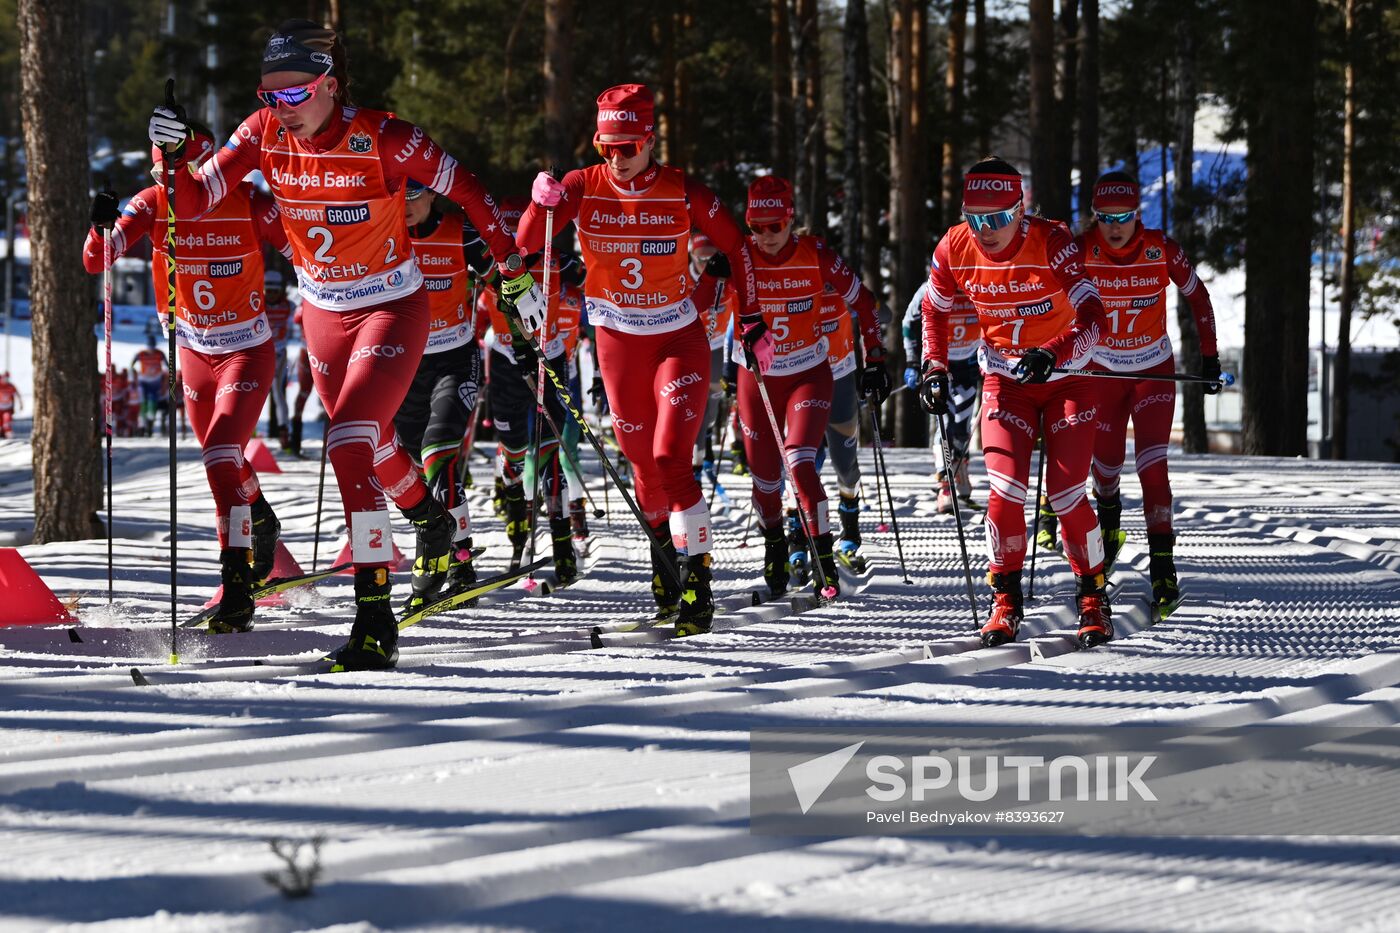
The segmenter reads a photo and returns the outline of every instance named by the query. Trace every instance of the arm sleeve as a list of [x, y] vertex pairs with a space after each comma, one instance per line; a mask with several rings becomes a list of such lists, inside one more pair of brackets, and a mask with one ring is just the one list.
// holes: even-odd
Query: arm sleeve
[[[516, 235], [516, 243], [529, 255], [543, 249], [545, 238], [545, 221], [547, 209], [537, 204], [532, 200], [522, 216]], [[577, 217], [584, 190], [584, 176], [582, 171], [574, 170], [567, 173], [562, 181], [566, 191], [554, 210], [556, 235]]]
[[1168, 237], [1166, 243], [1168, 272], [1174, 284], [1178, 287], [1190, 306], [1199, 338], [1202, 356], [1218, 356], [1217, 336], [1212, 303], [1206, 288], [1197, 275], [1189, 259], [1178, 242]]
[[[112, 234], [113, 261], [120, 257], [144, 236], [149, 236], [153, 228], [157, 187], [149, 186], [130, 199], [118, 219]], [[96, 228], [90, 227], [84, 244], [83, 259], [84, 267], [89, 273], [98, 274], [104, 271], [104, 258], [103, 237]]]
[[1056, 226], [1047, 236], [1046, 253], [1050, 258], [1051, 272], [1066, 295], [1075, 312], [1075, 318], [1069, 327], [1046, 344], [1044, 348], [1052, 353], [1060, 366], [1087, 353], [1098, 343], [1105, 324], [1105, 314], [1097, 288], [1088, 276], [1083, 262], [1081, 249], [1064, 227]]
[[280, 210], [274, 199], [269, 195], [254, 189], [252, 196], [253, 218], [261, 241], [277, 250], [287, 260], [292, 261], [292, 251], [282, 224]]
[[685, 190], [693, 227], [708, 235], [716, 247], [725, 254], [729, 261], [732, 275], [730, 282], [738, 296], [740, 317], [757, 313], [756, 282], [753, 261], [746, 242], [731, 214], [717, 195], [701, 182], [688, 177], [685, 181]]
[[917, 290], [906, 308], [902, 322], [902, 332], [903, 344], [906, 358], [913, 366], [913, 361], [918, 358], [919, 340], [922, 330], [922, 304], [929, 287], [928, 282], [924, 281]]
[[932, 361], [938, 368], [947, 368], [947, 344], [948, 314], [953, 307], [957, 286], [950, 269], [949, 239], [945, 237], [936, 247], [930, 269], [929, 279], [920, 304], [920, 312], [922, 317], [923, 361]]
[[875, 298], [837, 252], [826, 246], [824, 242], [818, 240], [818, 251], [822, 276], [826, 284], [832, 287], [842, 298], [858, 322], [867, 358], [876, 347], [883, 354], [883, 343]]
[[691, 299], [697, 310], [703, 314], [708, 312], [715, 305], [718, 295], [718, 284], [720, 280], [712, 276], [703, 274], [699, 276], [691, 295]]
[[493, 259], [499, 261], [519, 252], [503, 223], [497, 204], [474, 173], [462, 166], [418, 126], [390, 117], [381, 127], [380, 161], [387, 181], [403, 183], [412, 178], [462, 207], [470, 223], [482, 237]]
[[480, 278], [488, 276], [492, 270], [491, 253], [485, 241], [470, 222], [464, 222], [462, 227], [464, 257], [474, 274]]
[[196, 172], [176, 171], [176, 205], [177, 217], [199, 218], [219, 203], [251, 172], [259, 167], [261, 141], [266, 114], [266, 110], [259, 110], [243, 121], [224, 146], [220, 149]]

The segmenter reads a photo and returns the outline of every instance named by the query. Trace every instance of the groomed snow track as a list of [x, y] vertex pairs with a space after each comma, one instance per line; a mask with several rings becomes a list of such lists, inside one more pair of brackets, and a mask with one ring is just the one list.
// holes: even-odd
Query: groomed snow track
[[[744, 506], [716, 519], [718, 575], [727, 610], [712, 636], [657, 642], [651, 633], [613, 634], [592, 648], [588, 629], [646, 613], [645, 556], [613, 493], [612, 527], [597, 521], [589, 574], [576, 585], [544, 597], [516, 591], [406, 631], [399, 672], [317, 676], [296, 665], [335, 645], [348, 626], [348, 578], [261, 614], [261, 630], [223, 639], [182, 632], [181, 666], [169, 667], [162, 459], [132, 441], [118, 494], [118, 603], [105, 610], [105, 543], [24, 548], [24, 555], [61, 596], [83, 593], [78, 629], [0, 629], [0, 921], [9, 929], [124, 920], [127, 929], [302, 930], [358, 922], [381, 928], [840, 930], [845, 929], [1324, 930], [1400, 928], [1400, 841], [1378, 837], [1192, 838], [803, 839], [748, 833], [748, 729], [764, 726], [1122, 723], [1218, 726], [1267, 721], [1372, 725], [1400, 723], [1400, 470], [1384, 466], [1210, 457], [1173, 460], [1184, 605], [1170, 619], [1151, 625], [1141, 522], [1129, 480], [1129, 547], [1115, 575], [1116, 642], [1085, 653], [1074, 648], [1068, 567], [1045, 553], [1021, 644], [982, 650], [973, 637], [951, 517], [932, 515], [926, 454], [892, 450], [888, 457], [912, 585], [902, 583], [891, 533], [876, 533], [877, 511], [865, 513], [872, 567], [834, 606], [751, 601], [762, 547], [744, 536]], [[210, 508], [197, 458], [182, 460], [182, 592], [190, 613], [217, 583], [216, 555], [203, 525]], [[304, 460], [263, 481], [295, 556], [309, 565], [317, 463]], [[311, 898], [286, 901], [262, 877], [280, 867], [268, 840], [324, 838], [321, 877]], [[506, 549], [484, 493], [472, 492], [488, 571], [499, 567]], [[28, 497], [7, 494], [0, 504], [0, 532], [20, 532]], [[22, 475], [28, 448], [0, 446], [0, 479]], [[723, 477], [734, 503], [746, 501], [746, 480]], [[980, 517], [972, 518], [970, 548], [982, 554]], [[333, 533], [320, 544], [323, 562], [340, 546]], [[133, 686], [129, 668], [139, 667], [152, 685]]]

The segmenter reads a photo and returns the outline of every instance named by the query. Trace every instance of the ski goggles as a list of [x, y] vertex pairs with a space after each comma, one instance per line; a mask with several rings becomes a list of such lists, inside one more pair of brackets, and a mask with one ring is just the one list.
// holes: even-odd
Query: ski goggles
[[309, 83], [275, 90], [259, 88], [256, 93], [260, 101], [269, 108], [275, 108], [279, 105], [295, 108], [303, 105], [314, 97], [318, 88], [330, 74], [333, 64], [327, 66], [326, 71]]
[[979, 232], [984, 229], [998, 230], [1012, 223], [1016, 216], [1017, 208], [1014, 207], [1006, 210], [984, 213], [971, 213], [964, 210], [963, 215], [970, 228], [975, 232]]
[[749, 222], [748, 226], [751, 231], [758, 234], [764, 234], [773, 235], [778, 234], [787, 228], [789, 224], [788, 219], [766, 223]]
[[1107, 224], [1123, 224], [1132, 220], [1136, 216], [1136, 211], [1128, 211], [1117, 213], [1106, 213], [1095, 211], [1095, 218], [1097, 222]]
[[616, 156], [626, 159], [632, 158], [638, 155], [644, 147], [646, 142], [651, 138], [651, 133], [639, 139], [614, 142], [602, 142], [595, 136], [594, 147], [598, 154], [605, 160], [609, 160]]

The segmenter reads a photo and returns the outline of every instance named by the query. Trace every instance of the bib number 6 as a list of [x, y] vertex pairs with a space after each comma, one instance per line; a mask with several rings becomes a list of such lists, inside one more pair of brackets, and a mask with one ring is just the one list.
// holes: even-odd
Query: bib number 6
[[216, 303], [216, 299], [212, 287], [212, 283], [206, 280], [199, 280], [194, 283], [193, 292], [194, 299], [200, 310], [207, 311], [213, 309]]

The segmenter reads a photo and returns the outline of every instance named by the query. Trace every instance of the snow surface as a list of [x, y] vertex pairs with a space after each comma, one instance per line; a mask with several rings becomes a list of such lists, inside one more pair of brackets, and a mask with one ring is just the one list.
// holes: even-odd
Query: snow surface
[[[62, 628], [0, 628], [0, 923], [5, 929], [228, 930], [390, 929], [830, 931], [848, 929], [1193, 930], [1392, 930], [1400, 928], [1400, 840], [1388, 837], [795, 839], [748, 834], [747, 731], [769, 725], [886, 725], [1312, 722], [1394, 725], [1400, 717], [1400, 469], [1387, 466], [1215, 457], [1174, 459], [1180, 569], [1189, 600], [1169, 619], [1149, 628], [1144, 610], [1146, 556], [1135, 482], [1125, 479], [1130, 545], [1117, 573], [1119, 641], [1087, 653], [1068, 648], [1072, 579], [1059, 556], [1044, 555], [1027, 625], [1042, 658], [1033, 660], [1025, 644], [984, 651], [971, 640], [952, 517], [933, 515], [927, 453], [890, 450], [893, 492], [913, 585], [902, 584], [892, 538], [873, 509], [863, 517], [873, 568], [836, 605], [796, 614], [780, 604], [728, 611], [717, 634], [674, 643], [619, 635], [590, 650], [586, 627], [647, 611], [646, 554], [613, 491], [606, 501], [596, 472], [589, 486], [611, 518], [596, 522], [587, 577], [547, 597], [513, 591], [406, 631], [398, 672], [313, 676], [290, 666], [337, 645], [351, 618], [348, 578], [296, 597], [291, 608], [260, 610], [258, 631], [223, 638], [182, 631], [179, 666], [169, 666], [168, 540], [164, 441], [118, 440], [116, 605], [105, 606], [105, 541], [29, 546], [21, 552], [62, 599], [78, 599], [78, 643]], [[218, 582], [211, 504], [195, 448], [181, 447], [180, 612], [194, 613]], [[296, 560], [311, 565], [318, 461], [287, 459], [263, 482]], [[736, 508], [715, 516], [718, 593], [729, 596], [756, 584], [762, 550], [744, 531], [746, 479], [723, 477]], [[280, 868], [268, 842], [321, 837], [324, 873], [310, 898], [285, 900], [262, 877]], [[0, 441], [0, 534], [24, 540], [29, 520], [28, 446]], [[489, 465], [479, 456], [472, 465], [485, 488], [470, 492], [486, 571], [499, 570], [509, 550], [489, 507]], [[343, 530], [332, 485], [319, 549], [322, 564], [338, 549]], [[140, 666], [153, 686], [132, 687], [129, 667]], [[981, 555], [979, 516], [971, 527], [973, 555]]]

